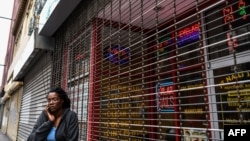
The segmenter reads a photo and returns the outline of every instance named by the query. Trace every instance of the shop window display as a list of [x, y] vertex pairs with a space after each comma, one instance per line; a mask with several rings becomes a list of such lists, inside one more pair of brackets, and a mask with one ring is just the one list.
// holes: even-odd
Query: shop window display
[[[116, 28], [113, 28], [104, 26], [101, 30], [102, 45], [97, 48], [97, 52], [101, 54], [101, 55], [97, 57], [100, 60], [99, 67], [101, 70], [96, 72], [97, 78], [100, 83], [96, 84], [95, 89], [96, 91], [100, 91], [98, 96], [97, 96], [100, 101], [98, 118], [99, 122], [99, 129], [103, 131], [99, 133], [98, 140], [106, 140], [113, 138], [123, 140], [131, 140], [142, 141], [144, 137], [147, 137], [147, 132], [151, 130], [142, 126], [149, 124], [147, 120], [145, 120], [148, 116], [148, 109], [145, 107], [149, 107], [149, 102], [147, 102], [148, 96], [142, 95], [148, 91], [142, 89], [143, 87], [147, 88], [147, 84], [142, 84], [145, 78], [143, 78], [141, 73], [142, 65], [142, 61], [141, 54], [144, 46], [137, 43], [142, 35], [139, 33], [133, 32], [129, 32], [125, 30], [121, 30], [118, 33]], [[131, 36], [133, 36], [132, 39], [127, 38]]]
[[[169, 139], [189, 141], [190, 140], [208, 140], [206, 129], [209, 124], [207, 121], [207, 116], [204, 112], [208, 110], [207, 102], [207, 93], [204, 89], [204, 75], [202, 70], [203, 56], [203, 52], [200, 48], [201, 32], [200, 22], [194, 15], [192, 17], [183, 21], [178, 23], [176, 29], [170, 28], [167, 31], [163, 30], [159, 32], [161, 39], [165, 36], [165, 45], [159, 40], [158, 47], [161, 47], [155, 54], [157, 61], [157, 66], [155, 70], [155, 73], [160, 81], [156, 83], [155, 89], [156, 93], [156, 109], [158, 113], [158, 120], [157, 124], [160, 126], [167, 126], [180, 127], [183, 129], [163, 128], [158, 129], [158, 132], [165, 133], [165, 138]], [[175, 136], [171, 135], [170, 132], [175, 132]], [[157, 138], [161, 139], [160, 134]], [[170, 122], [175, 121], [177, 122]], [[193, 128], [200, 128], [196, 129]]]
[[[177, 129], [165, 127], [163, 126], [175, 126], [179, 123], [175, 122], [173, 122], [175, 119], [177, 115], [177, 109], [176, 111], [177, 106], [176, 99], [176, 89], [171, 75], [165, 75], [160, 77], [163, 79], [165, 78], [166, 79], [157, 83], [155, 87], [155, 94], [156, 92], [155, 100], [156, 106], [155, 110], [157, 113], [157, 125], [162, 126], [162, 127], [157, 128], [157, 131], [163, 134], [167, 139], [171, 139], [175, 140], [176, 136], [172, 133], [177, 131], [175, 130]], [[158, 136], [159, 139], [163, 137]]]
[[[170, 35], [167, 34], [163, 35], [162, 36], [159, 40], [159, 44], [154, 46], [154, 51], [155, 55], [153, 56], [158, 57], [158, 63], [157, 61], [158, 69], [158, 73], [162, 73], [163, 74], [172, 70], [173, 68], [172, 64], [174, 60], [172, 56], [173, 56], [174, 53], [173, 48], [174, 42], [173, 44], [173, 39]], [[161, 33], [163, 34], [166, 32]]]
[[65, 70], [64, 74], [67, 74], [66, 80], [66, 84], [68, 88], [68, 91], [69, 97], [71, 101], [71, 109], [77, 113], [78, 114], [79, 126], [80, 130], [84, 132], [80, 135], [80, 139], [86, 137], [87, 117], [88, 109], [87, 109], [89, 93], [89, 69], [90, 65], [89, 64], [90, 58], [89, 54], [90, 42], [89, 43], [90, 37], [90, 29], [87, 30], [79, 36], [82, 38], [84, 37], [85, 40], [78, 38], [77, 38], [69, 45], [68, 52], [66, 56], [64, 57], [68, 59], [68, 61], [64, 62], [70, 66], [68, 70]]
[[175, 42], [176, 50], [175, 48], [176, 54], [176, 58], [177, 68], [180, 69], [188, 68], [198, 64], [202, 62], [202, 58], [201, 60], [202, 54], [204, 52], [200, 52], [200, 42], [198, 41], [202, 40], [201, 37], [201, 32], [202, 34], [200, 22], [195, 16], [193, 16], [177, 24], [176, 34], [175, 39], [176, 37], [176, 44]]
[[250, 96], [250, 91], [249, 93], [250, 88], [250, 84], [249, 80], [250, 76], [250, 64], [249, 62], [247, 63], [239, 64], [217, 69], [214, 70], [215, 79], [215, 83], [218, 85], [215, 89], [217, 94], [216, 98], [218, 111], [219, 120], [223, 122], [219, 122], [220, 128], [223, 128], [223, 125], [234, 124], [249, 124], [250, 116], [249, 112], [250, 110], [250, 100], [249, 102]]
[[237, 53], [245, 51], [250, 49], [248, 46], [249, 46], [250, 42], [250, 35], [247, 33], [250, 32], [250, 16], [249, 18], [250, 5], [249, 1], [244, 0], [234, 1], [230, 0], [228, 4], [221, 4], [221, 5], [206, 12], [205, 13], [206, 19], [205, 17], [206, 22], [207, 34], [208, 38], [207, 39], [207, 43], [209, 44], [207, 49], [209, 53], [209, 59], [215, 59], [221, 57], [223, 57], [236, 52]]
[[[207, 123], [205, 111], [207, 111], [207, 105], [206, 100], [207, 94], [205, 93], [203, 88], [204, 84], [201, 70], [199, 69], [194, 69], [196, 70], [184, 71], [186, 72], [181, 72], [180, 81], [179, 80], [180, 86], [180, 90], [181, 90], [178, 98], [182, 117], [182, 126], [185, 127], [189, 127], [206, 128]], [[197, 72], [195, 73], [192, 72]]]

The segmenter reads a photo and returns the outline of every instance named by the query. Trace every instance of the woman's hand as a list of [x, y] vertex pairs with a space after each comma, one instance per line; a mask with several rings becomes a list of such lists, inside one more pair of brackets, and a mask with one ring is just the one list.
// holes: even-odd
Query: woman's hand
[[46, 106], [45, 110], [50, 121], [53, 122], [55, 121], [55, 116], [50, 112], [49, 107], [50, 106]]

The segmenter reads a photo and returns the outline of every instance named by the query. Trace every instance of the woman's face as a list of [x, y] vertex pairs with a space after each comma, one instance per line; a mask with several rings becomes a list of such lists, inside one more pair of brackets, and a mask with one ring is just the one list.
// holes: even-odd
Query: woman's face
[[51, 112], [53, 113], [59, 111], [62, 107], [64, 101], [62, 101], [64, 100], [60, 98], [56, 92], [50, 92], [47, 97], [48, 106], [50, 111]]

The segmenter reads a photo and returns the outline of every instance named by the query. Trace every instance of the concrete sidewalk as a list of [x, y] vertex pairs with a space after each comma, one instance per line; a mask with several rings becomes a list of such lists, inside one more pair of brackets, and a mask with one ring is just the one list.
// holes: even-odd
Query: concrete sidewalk
[[0, 141], [11, 141], [11, 140], [5, 133], [4, 135], [0, 129]]

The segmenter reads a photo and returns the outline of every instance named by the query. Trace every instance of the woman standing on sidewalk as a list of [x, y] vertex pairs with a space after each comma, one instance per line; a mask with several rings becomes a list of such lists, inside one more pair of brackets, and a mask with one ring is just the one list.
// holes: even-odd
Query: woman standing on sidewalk
[[61, 88], [54, 88], [49, 91], [47, 98], [48, 103], [45, 109], [46, 110], [43, 110], [34, 126], [32, 131], [29, 137], [28, 136], [28, 141], [46, 141], [44, 140], [51, 141], [78, 141], [79, 131], [77, 114], [74, 112], [70, 110], [70, 100], [68, 97], [67, 93]]

